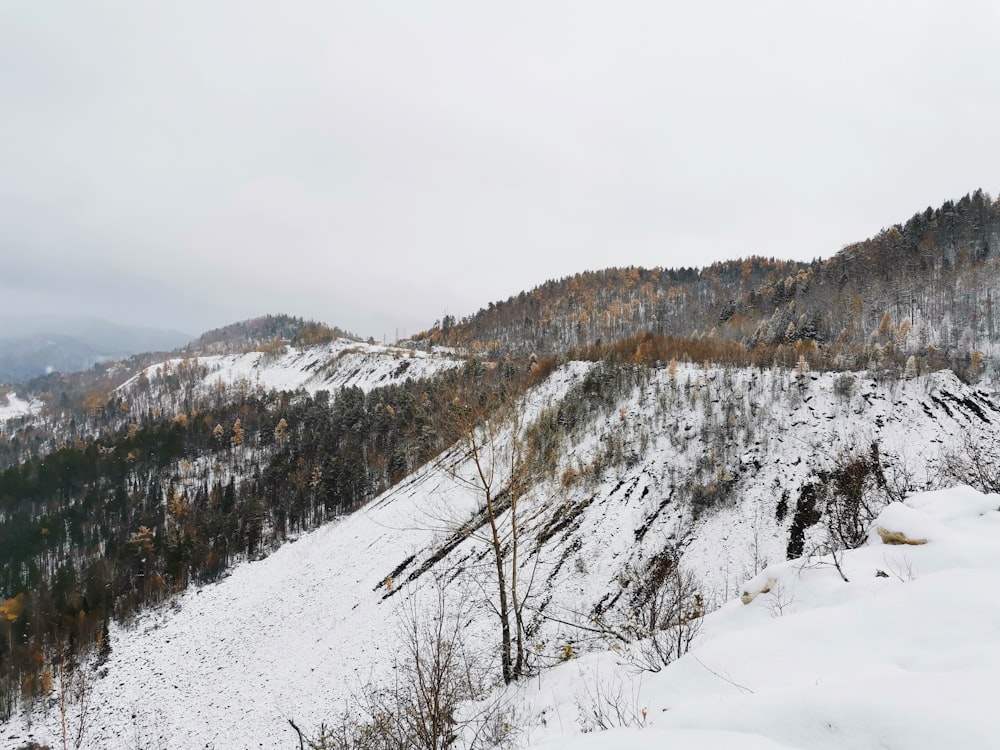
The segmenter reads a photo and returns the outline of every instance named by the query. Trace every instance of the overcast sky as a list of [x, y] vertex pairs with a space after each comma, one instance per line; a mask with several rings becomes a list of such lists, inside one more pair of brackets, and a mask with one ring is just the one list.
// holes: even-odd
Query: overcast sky
[[277, 311], [314, 318], [378, 338], [421, 330], [446, 313], [459, 317], [549, 279], [608, 266], [690, 266], [754, 254], [805, 259], [826, 256], [922, 209], [976, 189], [1000, 191], [1000, 2], [540, 2], [261, 0], [0, 0], [0, 313], [79, 313], [194, 333], [254, 315]]

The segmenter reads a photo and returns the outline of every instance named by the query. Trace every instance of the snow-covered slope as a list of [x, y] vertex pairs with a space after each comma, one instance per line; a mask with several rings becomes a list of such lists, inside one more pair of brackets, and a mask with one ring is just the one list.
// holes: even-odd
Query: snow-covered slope
[[[585, 620], [599, 602], [607, 614], [622, 610], [622, 573], [677, 544], [684, 564], [699, 575], [708, 601], [722, 604], [761, 569], [784, 559], [792, 513], [778, 514], [778, 504], [793, 505], [803, 484], [844, 457], [868, 451], [874, 441], [900, 485], [923, 487], [933, 480], [943, 453], [960, 450], [966, 437], [995, 446], [1000, 406], [946, 372], [906, 381], [877, 382], [866, 375], [814, 374], [687, 367], [617, 371], [619, 395], [597, 408], [579, 396], [603, 377], [599, 365], [570, 362], [530, 395], [524, 409], [524, 429], [559, 425], [558, 461], [521, 502], [530, 523], [525, 538], [546, 540], [522, 560], [525, 575], [536, 572], [530, 611], [547, 613], [533, 622], [532, 649], [549, 662], [579, 635], [560, 621]], [[454, 454], [440, 460], [452, 473], [428, 466], [353, 515], [300, 538], [261, 561], [240, 565], [224, 581], [182, 594], [171, 606], [142, 616], [128, 629], [112, 628], [112, 655], [92, 694], [88, 746], [107, 748], [155, 747], [272, 748], [296, 745], [288, 717], [309, 728], [339, 712], [342, 700], [361, 685], [386, 679], [398, 644], [395, 612], [427, 577], [416, 574], [437, 558], [436, 569], [462, 570], [488, 595], [492, 582], [478, 567], [484, 545], [473, 537], [456, 540], [453, 535], [482, 499], [461, 480], [474, 472]], [[850, 624], [877, 608], [876, 594], [894, 589], [882, 579], [839, 590], [829, 582], [836, 573], [823, 568], [815, 584], [796, 595], [817, 629], [845, 590], [872, 601], [841, 620]], [[826, 640], [782, 642], [795, 633], [760, 636], [766, 648], [748, 650], [761, 672], [816, 648]], [[705, 630], [738, 641], [738, 630], [771, 625], [761, 606], [725, 606]], [[29, 736], [49, 742], [58, 735], [58, 710], [4, 726], [0, 749], [16, 748]], [[813, 719], [784, 718], [776, 705], [747, 703], [744, 715], [811, 728]], [[482, 606], [466, 636], [490, 650], [492, 615]], [[732, 645], [703, 661], [721, 675], [733, 672], [724, 660], [739, 649]], [[724, 680], [697, 705], [708, 715], [730, 684]], [[878, 549], [881, 569], [906, 572], [907, 566]], [[788, 701], [798, 700], [804, 671], [787, 678]], [[779, 564], [766, 572], [784, 582], [793, 569]], [[850, 746], [797, 744], [803, 734], [783, 733], [790, 747]], [[510, 433], [499, 436], [496, 447], [502, 455], [510, 445]], [[970, 520], [959, 511], [956, 523], [994, 523]], [[573, 725], [563, 706], [559, 725]], [[557, 689], [550, 700], [564, 706]], [[855, 557], [861, 569], [873, 561]]]
[[[996, 675], [1000, 665], [1000, 600], [994, 594], [1000, 566], [1000, 496], [960, 488], [917, 495], [885, 509], [875, 524], [926, 544], [887, 546], [873, 530], [866, 547], [845, 553], [841, 568], [850, 582], [845, 583], [827, 558], [793, 561], [768, 567], [747, 587], [757, 591], [770, 579], [772, 589], [745, 606], [738, 598], [706, 618], [702, 637], [693, 650], [658, 674], [636, 675], [617, 654], [597, 654], [557, 668], [523, 689], [536, 714], [548, 716], [546, 724], [532, 727], [533, 747], [546, 750], [589, 750], [597, 748], [716, 750], [938, 750], [945, 747], [981, 750], [997, 747]], [[599, 693], [614, 697], [633, 727], [582, 735], [578, 718], [597, 708], [612, 715], [612, 705], [593, 698]]]
[[283, 390], [305, 389], [311, 393], [321, 390], [334, 390], [344, 387], [358, 387], [365, 391], [410, 378], [423, 378], [459, 365], [461, 361], [437, 352], [431, 354], [421, 351], [361, 342], [341, 338], [330, 343], [300, 348], [285, 346], [274, 352], [255, 351], [237, 354], [215, 355], [184, 359], [173, 359], [147, 368], [123, 384], [118, 391], [124, 396], [140, 393], [151, 388], [182, 389], [188, 394], [205, 395], [220, 385]]
[[[361, 342], [341, 338], [329, 343], [302, 347], [283, 346], [275, 350], [171, 359], [149, 366], [129, 378], [115, 390], [114, 395], [128, 404], [130, 414], [158, 409], [164, 414], [171, 415], [212, 404], [224, 403], [256, 390], [304, 390], [310, 393], [325, 390], [333, 392], [341, 388], [356, 387], [366, 392], [376, 388], [428, 377], [460, 366], [464, 362], [450, 348], [436, 347], [430, 352]], [[27, 401], [10, 392], [7, 405], [0, 400], [0, 426], [11, 419], [34, 415], [31, 422], [41, 423], [43, 402], [37, 399]], [[126, 364], [116, 364], [108, 374], [120, 374]], [[125, 419], [110, 423], [113, 428], [121, 427]]]
[[4, 395], [0, 395], [0, 425], [9, 420], [28, 415], [37, 412], [41, 407], [41, 403], [35, 400], [30, 401], [19, 398], [16, 392], [9, 392]]
[[[477, 499], [453, 478], [432, 468], [417, 474], [352, 515], [306, 535], [258, 562], [238, 566], [221, 582], [182, 594], [168, 607], [143, 615], [127, 629], [111, 628], [112, 652], [105, 677], [95, 682], [90, 704], [97, 707], [87, 733], [89, 746], [111, 750], [142, 747], [199, 748], [275, 748], [296, 745], [288, 717], [307, 727], [315, 727], [340, 708], [340, 701], [364, 682], [386, 679], [397, 636], [394, 612], [405, 600], [401, 595], [384, 599], [386, 576], [402, 558], [423, 553], [445, 538], [439, 508], [460, 518], [471, 513]], [[59, 735], [60, 713], [55, 708], [31, 716], [34, 726], [14, 720], [0, 732], [0, 749], [11, 750], [31, 739], [53, 742]], [[586, 367], [576, 363], [555, 374], [534, 400], [557, 398]]]

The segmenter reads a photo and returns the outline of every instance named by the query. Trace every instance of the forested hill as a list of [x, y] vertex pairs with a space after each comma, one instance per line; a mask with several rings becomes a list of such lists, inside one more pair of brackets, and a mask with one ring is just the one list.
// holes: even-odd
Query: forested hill
[[497, 388], [502, 369], [341, 339], [300, 349], [280, 343], [241, 354], [171, 359], [143, 370], [112, 392], [87, 401], [83, 412], [59, 404], [0, 423], [0, 724], [8, 718], [20, 699], [30, 703], [51, 693], [54, 662], [98, 650], [106, 660], [110, 618], [127, 619], [189, 586], [218, 579], [236, 562], [261, 556], [297, 535], [352, 511], [397, 482], [455, 441], [445, 417], [476, 394]]
[[677, 336], [714, 336], [736, 341], [748, 349], [802, 343], [817, 350], [816, 355], [839, 367], [866, 366], [875, 349], [942, 358], [960, 367], [977, 351], [994, 352], [1000, 339], [1000, 327], [992, 306], [1000, 287], [1000, 203], [980, 189], [956, 202], [948, 201], [937, 209], [929, 208], [865, 241], [846, 246], [830, 258], [804, 263], [755, 257], [715, 264], [703, 269], [617, 268], [576, 274], [493, 304], [461, 322], [447, 317], [417, 340], [469, 347], [472, 352], [555, 353], [648, 331]]
[[[113, 419], [114, 391], [124, 383], [146, 370], [167, 362], [186, 360], [186, 368], [191, 370], [192, 360], [201, 359], [200, 370], [211, 364], [216, 370], [239, 360], [241, 355], [258, 354], [265, 356], [269, 365], [273, 365], [289, 347], [303, 351], [311, 348], [313, 356], [322, 356], [320, 345], [346, 344], [359, 341], [339, 328], [283, 314], [256, 317], [212, 330], [178, 349], [138, 354], [122, 359], [97, 362], [87, 369], [73, 372], [52, 372], [20, 383], [16, 388], [3, 386], [0, 372], [0, 471], [13, 463], [33, 457], [76, 439], [91, 439], [121, 426], [121, 415]], [[12, 390], [25, 406], [19, 409], [3, 409]], [[325, 354], [333, 356], [333, 350], [342, 351], [341, 345], [336, 345]], [[243, 364], [254, 364], [258, 359], [251, 357]], [[231, 359], [225, 363], [217, 359], [228, 355]], [[302, 377], [290, 388], [302, 385]]]
[[208, 331], [184, 347], [183, 355], [195, 355], [236, 353], [268, 345], [276, 341], [305, 346], [321, 343], [328, 343], [339, 338], [359, 340], [356, 336], [337, 327], [332, 327], [321, 323], [283, 314], [273, 314], [249, 319]]

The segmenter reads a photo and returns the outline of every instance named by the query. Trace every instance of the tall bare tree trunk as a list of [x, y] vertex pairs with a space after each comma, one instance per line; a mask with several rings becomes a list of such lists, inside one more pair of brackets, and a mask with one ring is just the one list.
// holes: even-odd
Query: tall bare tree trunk
[[[458, 481], [475, 490], [482, 499], [490, 531], [479, 534], [491, 550], [496, 573], [497, 593], [490, 606], [500, 621], [500, 650], [502, 677], [506, 685], [524, 675], [527, 669], [526, 639], [523, 612], [526, 598], [519, 589], [520, 536], [522, 531], [519, 502], [527, 487], [526, 470], [519, 440], [519, 421], [514, 402], [502, 399], [489, 407], [466, 407], [455, 423], [465, 449], [464, 459], [474, 464], [476, 479], [461, 475], [460, 463], [438, 465]], [[498, 501], [504, 491], [510, 494], [509, 508]], [[508, 447], [501, 435], [508, 427], [512, 430]], [[502, 516], [506, 512], [510, 513], [509, 521]], [[508, 570], [507, 553], [510, 557]]]
[[511, 505], [511, 528], [512, 532], [511, 547], [511, 595], [515, 620], [515, 633], [516, 657], [514, 662], [513, 677], [518, 678], [524, 673], [525, 667], [524, 636], [524, 628], [522, 614], [522, 605], [518, 591], [518, 555], [519, 533], [517, 505], [520, 493], [520, 487], [516, 485], [517, 480], [512, 478], [510, 490], [512, 494]]
[[497, 532], [496, 520], [491, 509], [489, 512], [491, 528], [493, 535], [493, 548], [497, 571], [498, 585], [498, 612], [501, 623], [501, 648], [502, 674], [505, 684], [509, 684], [517, 676], [513, 671], [510, 619], [510, 610], [507, 593], [507, 584], [503, 561], [502, 547]]

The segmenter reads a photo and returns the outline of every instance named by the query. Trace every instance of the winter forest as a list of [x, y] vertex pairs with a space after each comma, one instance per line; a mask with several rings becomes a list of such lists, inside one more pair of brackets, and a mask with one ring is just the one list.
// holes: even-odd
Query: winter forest
[[[569, 665], [587, 671], [612, 658], [658, 680], [666, 697], [702, 642], [724, 654], [734, 607], [769, 609], [763, 620], [813, 606], [831, 584], [887, 577], [909, 586], [918, 576], [899, 555], [875, 559], [874, 541], [913, 551], [928, 573], [951, 564], [916, 539], [989, 538], [965, 508], [996, 509], [1000, 483], [1000, 325], [993, 303], [1000, 291], [1000, 201], [979, 189], [810, 263], [751, 257], [698, 268], [610, 268], [550, 281], [458, 320], [446, 315], [425, 331], [389, 346], [299, 317], [265, 316], [207, 333], [184, 348], [0, 386], [0, 728], [0, 747], [244, 747], [265, 731], [267, 747], [359, 749], [528, 747], [534, 732], [553, 748], [599, 747], [553, 740], [557, 706], [575, 705], [578, 735], [638, 730], [656, 721], [625, 677], [563, 697]], [[331, 644], [327, 677], [289, 655], [273, 673], [317, 699], [297, 714], [282, 704], [230, 741], [150, 686], [161, 703], [114, 703], [132, 682], [125, 660], [221, 592], [275, 575], [298, 554], [317, 556], [286, 590], [310, 582], [322, 587], [334, 619], [293, 622], [297, 605], [260, 611], [322, 644], [340, 638], [371, 658], [371, 674], [337, 695], [351, 658]], [[705, 667], [705, 674], [735, 694], [753, 693], [722, 668]], [[369, 621], [376, 637], [396, 638], [391, 662], [362, 637]], [[551, 706], [516, 692], [551, 678]], [[905, 502], [960, 485], [971, 499]], [[800, 561], [813, 578], [793, 577], [789, 561]], [[272, 639], [268, 625], [258, 624], [251, 638]], [[278, 693], [290, 706], [296, 691], [283, 686]]]

